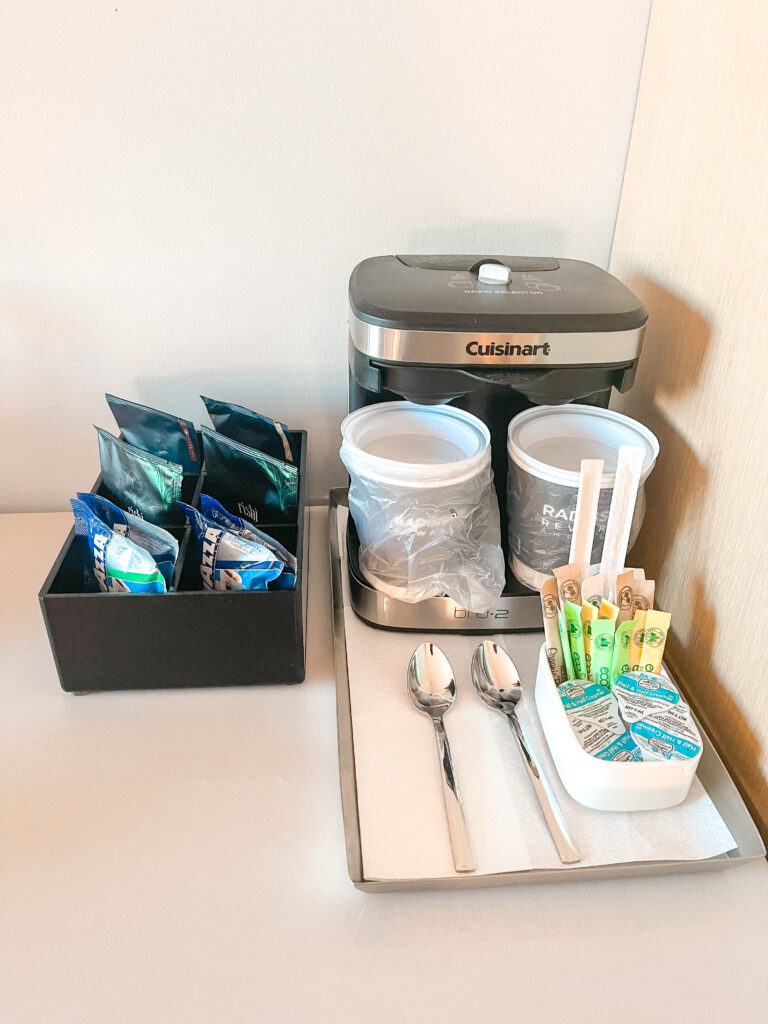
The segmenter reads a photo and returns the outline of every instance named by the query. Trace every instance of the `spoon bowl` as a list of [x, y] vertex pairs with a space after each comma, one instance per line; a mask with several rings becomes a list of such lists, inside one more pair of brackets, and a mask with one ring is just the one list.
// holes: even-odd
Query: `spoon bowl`
[[522, 688], [516, 668], [506, 651], [493, 641], [488, 640], [479, 645], [472, 656], [471, 675], [474, 688], [478, 695], [488, 706], [508, 714], [514, 714], [516, 706], [522, 698]]
[[432, 643], [423, 643], [415, 650], [410, 661], [407, 679], [408, 692], [413, 703], [421, 711], [434, 718], [442, 717], [452, 706], [455, 699], [455, 681], [450, 663], [441, 649]]

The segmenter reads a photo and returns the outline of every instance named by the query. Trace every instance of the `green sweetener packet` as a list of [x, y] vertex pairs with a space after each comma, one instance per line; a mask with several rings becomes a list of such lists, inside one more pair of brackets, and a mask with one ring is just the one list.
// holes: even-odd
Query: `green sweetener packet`
[[572, 657], [565, 618], [562, 610], [558, 609], [557, 616], [565, 672], [568, 680], [572, 680], [576, 678]]
[[569, 642], [572, 661], [575, 678], [583, 680], [587, 678], [586, 659], [581, 615], [582, 611], [581, 605], [570, 601], [566, 601], [563, 609]]
[[611, 687], [619, 676], [629, 671], [629, 647], [632, 631], [637, 624], [632, 618], [622, 622], [616, 627], [611, 665], [610, 680]]
[[609, 688], [611, 683], [611, 675], [614, 647], [615, 625], [613, 619], [602, 619], [598, 618], [589, 622], [591, 637], [591, 654], [590, 679], [594, 682]]

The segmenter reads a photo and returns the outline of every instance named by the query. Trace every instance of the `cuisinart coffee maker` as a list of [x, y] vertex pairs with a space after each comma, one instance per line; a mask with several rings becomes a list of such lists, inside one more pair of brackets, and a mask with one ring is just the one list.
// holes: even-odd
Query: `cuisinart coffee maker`
[[[612, 386], [624, 392], [632, 385], [647, 318], [646, 310], [630, 290], [605, 271], [584, 261], [549, 258], [504, 256], [427, 256], [379, 256], [362, 261], [352, 272], [349, 287], [349, 411], [378, 402], [404, 399], [426, 405], [451, 403], [478, 416], [490, 428], [493, 470], [502, 522], [502, 543], [506, 551], [507, 428], [511, 418], [528, 407], [576, 402], [607, 407]], [[386, 628], [430, 631], [493, 632], [541, 628], [540, 601], [508, 572], [507, 585], [497, 607], [483, 614], [471, 613], [442, 597], [410, 605], [381, 595], [366, 582], [359, 569], [355, 531], [351, 518], [348, 540], [350, 589], [354, 611], [370, 624]]]

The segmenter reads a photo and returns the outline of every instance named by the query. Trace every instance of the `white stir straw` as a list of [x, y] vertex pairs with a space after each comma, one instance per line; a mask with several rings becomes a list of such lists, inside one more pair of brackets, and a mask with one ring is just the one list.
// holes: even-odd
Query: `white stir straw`
[[624, 567], [644, 456], [643, 448], [622, 445], [619, 449], [615, 480], [604, 544], [600, 571], [605, 577], [611, 600], [615, 599], [615, 590], [616, 576]]
[[580, 480], [570, 551], [569, 564], [577, 564], [583, 578], [589, 570], [595, 527], [604, 464], [603, 460], [583, 459], [581, 463]]

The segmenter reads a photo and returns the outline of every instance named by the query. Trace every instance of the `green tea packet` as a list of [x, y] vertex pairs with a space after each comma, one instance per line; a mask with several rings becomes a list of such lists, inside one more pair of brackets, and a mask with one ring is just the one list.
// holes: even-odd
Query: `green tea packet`
[[183, 466], [141, 450], [115, 437], [107, 431], [97, 427], [102, 477], [103, 495], [121, 508], [150, 522], [162, 526], [183, 526], [186, 518], [176, 502], [182, 497]]
[[299, 446], [285, 425], [266, 416], [236, 404], [201, 396], [215, 429], [220, 433], [248, 447], [253, 448], [273, 458], [298, 464], [300, 456]]
[[136, 448], [153, 454], [182, 466], [185, 474], [199, 475], [201, 468], [201, 451], [196, 431], [193, 423], [171, 414], [106, 393], [106, 400], [121, 431], [122, 439]]
[[611, 673], [614, 648], [615, 624], [612, 618], [598, 618], [589, 622], [591, 638], [591, 654], [590, 679], [610, 689], [611, 681]]
[[580, 605], [570, 601], [566, 601], [563, 609], [567, 630], [573, 667], [576, 679], [587, 680], [586, 661], [581, 614], [582, 610]]
[[295, 465], [276, 459], [203, 426], [201, 430], [205, 459], [206, 491], [228, 509], [253, 523], [276, 523], [295, 522], [297, 514], [299, 470]]
[[629, 671], [629, 646], [632, 632], [637, 624], [633, 619], [627, 619], [616, 626], [610, 676], [610, 687], [619, 676]]

